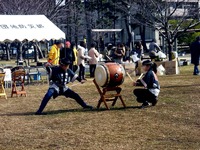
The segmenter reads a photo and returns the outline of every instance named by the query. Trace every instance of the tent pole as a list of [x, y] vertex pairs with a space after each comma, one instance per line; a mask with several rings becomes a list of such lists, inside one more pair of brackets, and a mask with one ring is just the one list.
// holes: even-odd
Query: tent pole
[[19, 51], [19, 57], [17, 57], [17, 65], [19, 65], [19, 61], [23, 61], [22, 50], [23, 46], [27, 43], [26, 42], [22, 43], [24, 42], [20, 42], [20, 44], [19, 48], [20, 46]]
[[22, 49], [25, 43], [21, 43], [20, 46], [20, 52], [19, 57], [19, 61], [22, 61], [23, 59], [22, 53]]

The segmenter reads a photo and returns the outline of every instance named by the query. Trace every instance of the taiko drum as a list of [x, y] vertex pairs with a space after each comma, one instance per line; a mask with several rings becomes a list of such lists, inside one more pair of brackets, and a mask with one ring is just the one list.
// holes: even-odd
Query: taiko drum
[[98, 65], [95, 71], [95, 80], [98, 85], [102, 87], [115, 87], [121, 85], [124, 81], [125, 75], [125, 71], [122, 65], [115, 63], [104, 63], [106, 64], [102, 64]]

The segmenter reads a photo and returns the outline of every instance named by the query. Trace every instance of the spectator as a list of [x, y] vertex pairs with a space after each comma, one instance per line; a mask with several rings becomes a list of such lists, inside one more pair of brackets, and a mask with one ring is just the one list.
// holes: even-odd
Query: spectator
[[57, 40], [53, 46], [52, 46], [48, 56], [48, 62], [53, 65], [58, 65], [59, 64], [60, 54], [60, 50], [63, 46], [62, 47], [62, 43], [59, 39], [58, 42]]
[[144, 54], [143, 47], [141, 42], [137, 42], [135, 45], [135, 52], [137, 53], [137, 57], [141, 59], [142, 55]]
[[96, 68], [97, 62], [98, 64], [98, 59], [99, 55], [100, 55], [96, 49], [95, 50], [96, 44], [94, 43], [91, 44], [91, 49], [89, 51], [89, 57], [91, 57], [90, 61], [89, 59], [90, 71], [90, 76], [91, 78], [94, 77], [94, 73]]
[[194, 71], [193, 75], [200, 75], [199, 72], [198, 66], [199, 64], [200, 48], [200, 37], [198, 37], [197, 36], [196, 41], [193, 42], [190, 47], [191, 55], [191, 63], [194, 64]]
[[82, 42], [81, 40], [80, 45], [78, 48], [78, 58], [79, 72], [79, 78], [82, 80], [86, 80], [85, 77], [85, 59], [89, 59], [91, 58], [85, 55], [86, 49], [86, 44], [83, 40]]
[[71, 67], [73, 66], [73, 62], [75, 59], [74, 52], [73, 54], [73, 49], [71, 47], [71, 43], [68, 41], [66, 41], [65, 46], [67, 48], [63, 48], [61, 51], [60, 56], [61, 59], [66, 58], [70, 61], [71, 61], [71, 63], [69, 67], [72, 71], [73, 68]]
[[151, 58], [155, 58], [158, 57], [158, 54], [157, 54], [160, 50], [161, 52], [161, 49], [156, 42], [156, 41], [157, 40], [153, 39], [149, 46], [149, 55]]
[[125, 55], [123, 59], [123, 61], [127, 61], [130, 62], [130, 58], [131, 52], [129, 47], [127, 46], [125, 46]]
[[74, 57], [73, 66], [73, 72], [76, 72], [78, 68], [78, 53], [75, 43], [72, 43], [71, 47], [73, 50]]
[[118, 44], [117, 48], [114, 53], [115, 57], [114, 56], [114, 61], [120, 64], [122, 64], [123, 61], [122, 60], [125, 54], [125, 48], [123, 44]]

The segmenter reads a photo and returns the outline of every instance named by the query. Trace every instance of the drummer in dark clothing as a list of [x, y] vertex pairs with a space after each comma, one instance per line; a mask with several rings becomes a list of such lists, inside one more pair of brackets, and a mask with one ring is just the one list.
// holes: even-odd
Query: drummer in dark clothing
[[191, 55], [191, 63], [194, 64], [194, 71], [193, 75], [200, 75], [199, 72], [198, 66], [199, 64], [200, 50], [200, 37], [198, 37], [197, 36], [196, 41], [193, 42], [190, 47]]
[[92, 109], [92, 106], [86, 104], [80, 96], [69, 88], [67, 85], [69, 82], [73, 82], [76, 80], [82, 83], [84, 83], [84, 81], [82, 80], [70, 69], [69, 68], [70, 61], [66, 59], [62, 59], [59, 66], [49, 67], [47, 67], [47, 71], [49, 75], [50, 79], [50, 86], [42, 101], [40, 106], [38, 110], [35, 114], [38, 115], [42, 115], [42, 113], [47, 104], [52, 97], [55, 99], [56, 98], [59, 96], [64, 96], [68, 98], [68, 97], [73, 99], [80, 105], [84, 108]]
[[144, 71], [146, 72], [143, 78], [139, 79], [135, 82], [132, 84], [135, 86], [142, 86], [145, 88], [139, 88], [134, 90], [133, 92], [136, 97], [137, 97], [137, 101], [142, 104], [141, 108], [144, 108], [149, 106], [150, 104], [148, 103], [151, 103], [153, 107], [154, 106], [157, 104], [157, 98], [160, 92], [160, 87], [156, 73], [157, 73], [157, 65], [156, 65], [149, 60], [147, 60], [142, 63]]

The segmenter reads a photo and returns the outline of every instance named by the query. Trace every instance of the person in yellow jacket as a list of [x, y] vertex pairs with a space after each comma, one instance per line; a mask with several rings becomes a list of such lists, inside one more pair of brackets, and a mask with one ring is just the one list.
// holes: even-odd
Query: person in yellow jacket
[[60, 49], [61, 49], [63, 45], [61, 41], [56, 41], [54, 45], [52, 46], [50, 51], [48, 55], [48, 62], [53, 65], [59, 65], [60, 53]]
[[76, 72], [78, 68], [78, 51], [76, 47], [75, 43], [71, 43], [73, 44], [71, 45], [73, 49], [74, 56], [73, 67], [73, 71]]

